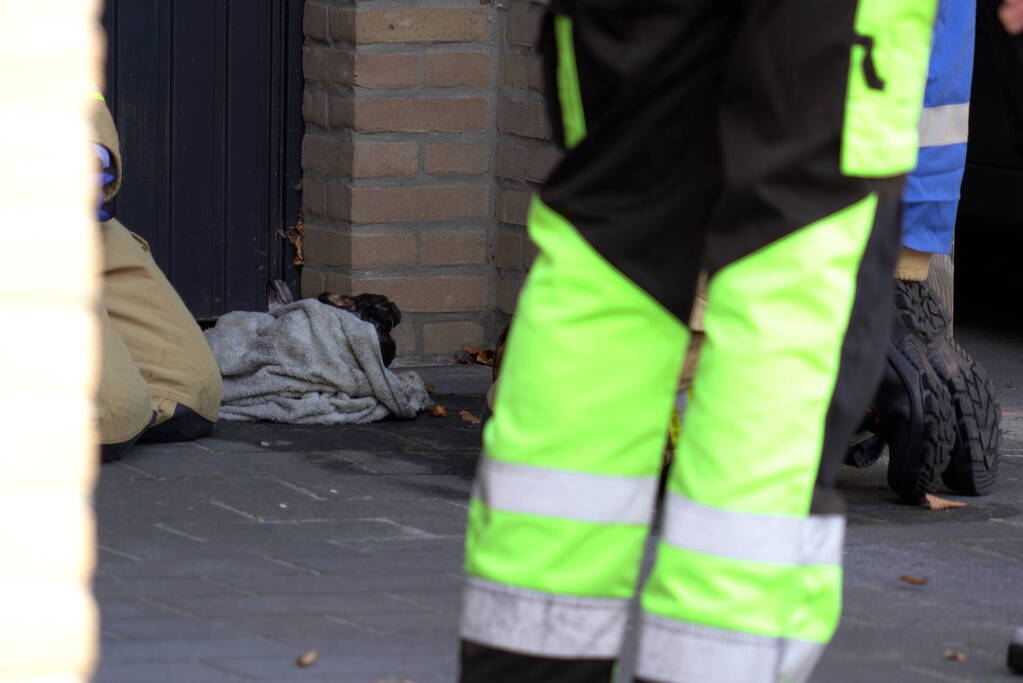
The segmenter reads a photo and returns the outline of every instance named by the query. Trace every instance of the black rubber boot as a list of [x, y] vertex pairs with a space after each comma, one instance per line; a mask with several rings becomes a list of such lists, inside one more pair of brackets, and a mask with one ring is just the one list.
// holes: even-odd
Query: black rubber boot
[[918, 325], [916, 317], [905, 309], [904, 285], [920, 285], [897, 280], [896, 307], [884, 374], [875, 401], [874, 409], [880, 418], [880, 434], [889, 447], [888, 484], [907, 503], [921, 503], [925, 494], [937, 490], [942, 483], [942, 475], [950, 463], [955, 437], [955, 428], [950, 392], [928, 359], [928, 348], [932, 340], [933, 330]]
[[999, 458], [1001, 409], [994, 395], [994, 390], [982, 366], [970, 357], [951, 337], [950, 318], [937, 298], [924, 282], [899, 282], [896, 290], [896, 310], [907, 325], [919, 331], [928, 341], [928, 360], [949, 392], [953, 409], [956, 435], [949, 466], [943, 474], [943, 482], [956, 493], [968, 495], [982, 495], [991, 491], [996, 483]]
[[1014, 673], [1023, 675], [1023, 626], [1017, 630], [1015, 635], [1010, 642], [1007, 654], [1007, 665]]

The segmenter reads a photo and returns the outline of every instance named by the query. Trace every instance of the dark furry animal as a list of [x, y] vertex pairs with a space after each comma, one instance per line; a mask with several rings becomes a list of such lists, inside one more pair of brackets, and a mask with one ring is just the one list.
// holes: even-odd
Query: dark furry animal
[[[351, 297], [328, 292], [324, 292], [315, 298], [322, 303], [348, 311], [373, 325], [377, 331], [383, 363], [388, 368], [396, 356], [396, 343], [390, 335], [391, 330], [401, 322], [401, 313], [397, 306], [384, 295], [365, 293]], [[266, 291], [269, 310], [292, 303], [294, 299], [287, 284], [280, 280], [272, 280], [267, 283]]]
[[389, 367], [396, 354], [396, 343], [390, 335], [391, 330], [401, 322], [401, 313], [397, 306], [384, 295], [365, 293], [352, 297], [340, 295], [329, 292], [323, 292], [317, 298], [320, 302], [346, 310], [355, 314], [364, 320], [373, 324], [377, 331], [384, 365]]

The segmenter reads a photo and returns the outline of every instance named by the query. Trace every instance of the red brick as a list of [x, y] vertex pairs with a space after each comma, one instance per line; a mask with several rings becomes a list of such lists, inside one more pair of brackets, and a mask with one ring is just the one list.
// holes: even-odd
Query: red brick
[[345, 42], [354, 45], [355, 43], [355, 12], [349, 9], [330, 8], [330, 27], [332, 40]]
[[308, 170], [313, 170], [343, 176], [351, 173], [351, 145], [345, 141], [320, 135], [308, 134], [303, 137], [302, 150], [302, 168]]
[[348, 295], [353, 294], [352, 285], [352, 281], [350, 277], [337, 273], [329, 272], [325, 272], [323, 289], [312, 296], [315, 296], [324, 291], [340, 294]]
[[311, 226], [306, 226], [303, 245], [304, 249], [304, 255], [307, 261], [326, 265], [343, 266], [348, 265], [350, 261], [350, 235], [336, 230]]
[[490, 61], [488, 55], [480, 53], [459, 52], [461, 53], [431, 53], [426, 56], [426, 81], [428, 86], [435, 87], [474, 86], [483, 86], [490, 83]]
[[351, 280], [351, 287], [353, 291], [384, 294], [394, 301], [403, 312], [442, 312], [479, 311], [485, 309], [488, 297], [488, 285], [486, 276], [439, 276], [437, 277], [403, 278], [361, 278]]
[[353, 125], [354, 115], [354, 103], [351, 95], [329, 95], [329, 115], [331, 128], [348, 128]]
[[398, 356], [414, 354], [416, 350], [416, 327], [411, 323], [406, 321], [401, 323], [391, 331], [391, 335], [396, 344]]
[[330, 40], [329, 8], [307, 1], [305, 4], [303, 22], [304, 35], [309, 38], [321, 40]]
[[448, 232], [426, 232], [421, 235], [420, 254], [420, 262], [424, 265], [480, 264], [486, 261], [487, 250], [486, 237], [485, 233], [474, 231], [452, 231]]
[[520, 268], [522, 265], [522, 254], [523, 234], [517, 232], [505, 231], [501, 231], [496, 234], [495, 247], [495, 263], [498, 267], [507, 268]]
[[519, 101], [501, 97], [498, 107], [498, 129], [502, 132], [538, 139], [546, 139], [550, 137], [546, 110], [543, 103], [539, 101]]
[[489, 188], [474, 186], [457, 187], [429, 187], [351, 188], [351, 222], [381, 222], [424, 221], [481, 218], [487, 217], [489, 206]]
[[416, 258], [416, 247], [414, 235], [407, 233], [385, 233], [383, 234], [359, 235], [351, 235], [350, 264], [353, 268], [369, 268], [414, 265]]
[[337, 50], [329, 47], [307, 46], [303, 51], [303, 67], [305, 79], [309, 81], [319, 81], [347, 85], [352, 83], [354, 63], [352, 52]]
[[426, 145], [425, 169], [427, 173], [440, 174], [478, 174], [485, 173], [489, 167], [489, 146], [478, 144], [443, 144], [439, 143]]
[[498, 143], [496, 151], [495, 172], [498, 177], [514, 180], [523, 180], [525, 176], [526, 157], [527, 151], [523, 145], [514, 143], [504, 139]]
[[418, 168], [419, 145], [415, 143], [386, 143], [356, 142], [353, 146], [353, 155], [351, 165], [351, 172], [353, 177], [396, 177], [417, 175]]
[[354, 35], [342, 38], [359, 44], [405, 42], [466, 42], [486, 39], [490, 29], [490, 20], [485, 9], [478, 8], [454, 9], [419, 9], [363, 10], [356, 12], [354, 20]]
[[509, 274], [505, 273], [498, 276], [496, 283], [496, 304], [499, 311], [509, 314], [513, 314], [517, 305], [517, 301], [522, 285], [524, 281], [524, 277]]
[[550, 173], [562, 158], [562, 154], [554, 145], [545, 145], [532, 148], [527, 152], [525, 177], [529, 182], [540, 183], [545, 181]]
[[511, 53], [505, 53], [502, 58], [503, 62], [502, 67], [502, 85], [509, 87], [520, 88], [527, 88], [529, 85], [529, 56]]
[[408, 98], [389, 98], [356, 101], [354, 112], [354, 126], [357, 131], [372, 132], [397, 131], [410, 132], [473, 131], [486, 129], [490, 116], [490, 108], [487, 100], [479, 98], [424, 99]]
[[474, 322], [463, 321], [457, 322], [425, 323], [422, 328], [423, 338], [423, 352], [428, 353], [447, 353], [457, 351], [468, 345], [480, 347], [484, 342], [484, 331], [482, 326]]
[[531, 197], [530, 193], [512, 190], [499, 190], [497, 198], [497, 217], [499, 221], [525, 226]]
[[360, 87], [375, 88], [408, 87], [417, 85], [420, 81], [419, 70], [419, 57], [414, 54], [356, 54], [354, 65], [354, 83]]
[[528, 85], [529, 89], [545, 93], [547, 84], [543, 58], [537, 56], [530, 56], [528, 63]]
[[303, 267], [301, 276], [300, 297], [305, 298], [314, 297], [325, 290], [325, 281], [324, 274], [312, 266], [307, 264]]
[[541, 8], [530, 8], [528, 9], [514, 9], [507, 12], [505, 16], [505, 40], [510, 44], [528, 46], [534, 46], [538, 43], [543, 12]]
[[302, 207], [304, 215], [317, 215], [322, 216], [326, 215], [326, 186], [307, 177], [303, 180], [302, 187]]
[[337, 220], [345, 221], [349, 220], [351, 211], [351, 189], [349, 185], [336, 183], [327, 185], [327, 190], [326, 213], [327, 217]]
[[303, 117], [305, 122], [314, 124], [323, 128], [330, 128], [330, 119], [327, 94], [314, 91], [306, 86], [303, 96]]

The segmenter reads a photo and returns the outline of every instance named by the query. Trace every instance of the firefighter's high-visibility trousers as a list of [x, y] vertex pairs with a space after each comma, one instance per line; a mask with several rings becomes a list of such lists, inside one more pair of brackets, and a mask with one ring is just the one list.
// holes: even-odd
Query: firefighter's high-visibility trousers
[[540, 249], [519, 301], [470, 505], [462, 634], [462, 680], [471, 683], [609, 681], [619, 653], [655, 505], [661, 456], [688, 332], [685, 326], [699, 270], [710, 272], [704, 342], [677, 456], [669, 477], [654, 567], [641, 592], [637, 677], [644, 681], [749, 683], [806, 680], [839, 621], [844, 516], [832, 479], [880, 373], [899, 235], [897, 208], [903, 177], [913, 166], [936, 0], [675, 0], [554, 0], [544, 34], [555, 129], [569, 151], [532, 204], [528, 231]]

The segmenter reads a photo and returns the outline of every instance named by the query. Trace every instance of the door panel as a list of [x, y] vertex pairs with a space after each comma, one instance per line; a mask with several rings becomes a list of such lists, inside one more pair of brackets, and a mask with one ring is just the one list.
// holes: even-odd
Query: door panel
[[298, 275], [291, 263], [293, 253], [277, 232], [295, 222], [299, 205], [298, 184], [300, 177], [302, 0], [107, 0], [104, 18], [109, 40], [106, 94], [120, 132], [125, 166], [124, 184], [114, 206], [119, 219], [150, 242], [155, 258], [197, 318], [210, 318], [231, 310], [256, 310], [264, 307], [264, 284], [268, 278], [282, 278], [297, 286]]

